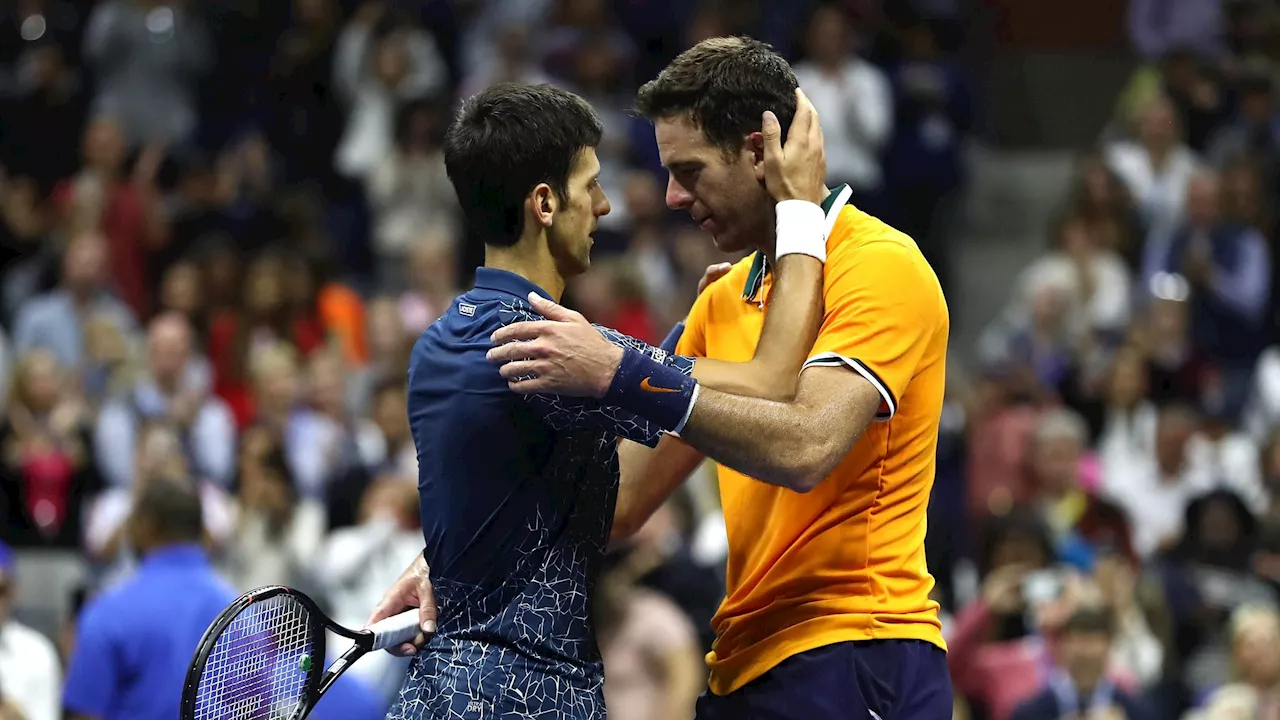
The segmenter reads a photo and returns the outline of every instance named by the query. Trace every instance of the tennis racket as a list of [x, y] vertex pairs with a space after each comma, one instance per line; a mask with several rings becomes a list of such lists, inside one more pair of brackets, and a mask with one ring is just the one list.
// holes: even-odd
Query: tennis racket
[[[351, 630], [334, 623], [307, 595], [285, 586], [269, 586], [245, 593], [224, 609], [203, 636], [190, 665], [183, 690], [180, 720], [303, 720], [339, 676], [364, 654], [410, 642], [420, 632], [416, 609], [380, 621], [364, 630]], [[354, 641], [353, 645], [326, 669], [326, 630]]]

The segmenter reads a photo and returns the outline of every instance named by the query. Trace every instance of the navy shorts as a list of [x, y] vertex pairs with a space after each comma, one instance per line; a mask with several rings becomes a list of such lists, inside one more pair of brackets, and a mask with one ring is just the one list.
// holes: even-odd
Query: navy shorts
[[790, 657], [760, 677], [726, 696], [704, 693], [697, 702], [695, 720], [952, 720], [953, 696], [945, 652], [930, 643], [912, 640], [846, 641], [822, 647]]

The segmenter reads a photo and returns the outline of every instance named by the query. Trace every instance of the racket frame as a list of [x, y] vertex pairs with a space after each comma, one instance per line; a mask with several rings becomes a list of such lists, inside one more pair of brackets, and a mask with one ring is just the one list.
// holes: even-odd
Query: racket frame
[[[304, 697], [289, 720], [301, 720], [308, 715], [323, 695], [350, 665], [374, 648], [375, 634], [366, 630], [354, 631], [337, 624], [307, 595], [290, 587], [275, 585], [256, 589], [241, 595], [220, 613], [203, 635], [188, 670], [184, 684], [180, 714], [181, 720], [194, 720], [200, 679], [217, 641], [239, 614], [254, 604], [279, 596], [287, 596], [301, 604], [311, 617], [309, 625], [312, 663], [304, 685]], [[326, 668], [326, 630], [353, 641], [353, 646]]]

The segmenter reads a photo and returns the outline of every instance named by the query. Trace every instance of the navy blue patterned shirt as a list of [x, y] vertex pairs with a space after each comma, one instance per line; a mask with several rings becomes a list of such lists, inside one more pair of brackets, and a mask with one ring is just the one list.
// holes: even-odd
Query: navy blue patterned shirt
[[[514, 394], [486, 357], [494, 330], [515, 322], [541, 319], [526, 302], [529, 292], [548, 294], [526, 279], [503, 271], [479, 268], [474, 289], [461, 296], [415, 343], [409, 371], [409, 418], [418, 453], [421, 510], [428, 562], [439, 608], [438, 634], [413, 662], [391, 717], [397, 719], [483, 720], [509, 718], [604, 719], [603, 670], [590, 619], [589, 599], [610, 531], [618, 490], [617, 438], [654, 445], [662, 429], [636, 416], [587, 398]], [[606, 328], [598, 328], [611, 342], [642, 351], [689, 374], [693, 360], [672, 355]]]

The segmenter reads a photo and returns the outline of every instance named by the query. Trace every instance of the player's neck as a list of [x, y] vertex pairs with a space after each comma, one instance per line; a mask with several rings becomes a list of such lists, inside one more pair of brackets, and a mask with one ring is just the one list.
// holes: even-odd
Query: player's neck
[[564, 292], [565, 281], [550, 253], [530, 251], [530, 244], [522, 240], [512, 247], [497, 247], [487, 246], [485, 250], [485, 267], [506, 271], [520, 276], [533, 283], [549, 294], [552, 301], [559, 302]]

